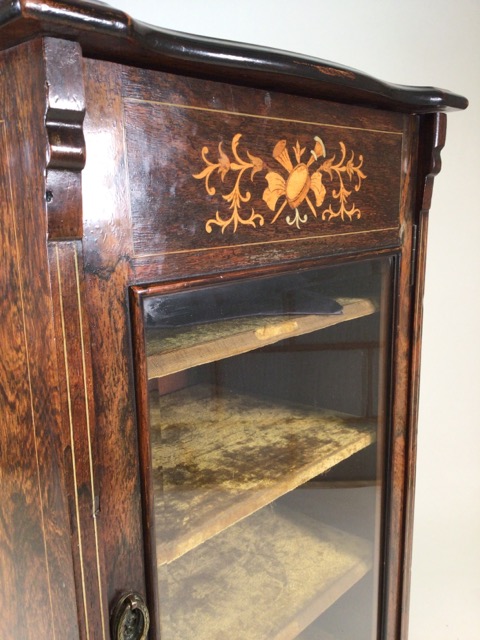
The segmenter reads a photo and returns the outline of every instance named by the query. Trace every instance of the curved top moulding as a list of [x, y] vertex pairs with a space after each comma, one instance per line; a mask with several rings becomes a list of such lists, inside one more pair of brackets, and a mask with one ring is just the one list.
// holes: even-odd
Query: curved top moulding
[[386, 83], [356, 70], [323, 60], [262, 47], [191, 35], [158, 28], [134, 20], [124, 13], [96, 0], [0, 0], [0, 50], [37, 37], [50, 36], [79, 41], [85, 56], [245, 85], [309, 96], [411, 113], [424, 113], [464, 109], [469, 104], [464, 97], [441, 89], [426, 87], [413, 87]]

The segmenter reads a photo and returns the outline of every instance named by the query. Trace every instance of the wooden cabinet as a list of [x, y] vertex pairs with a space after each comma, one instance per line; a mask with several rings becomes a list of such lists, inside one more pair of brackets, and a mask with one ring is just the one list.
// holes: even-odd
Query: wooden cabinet
[[466, 99], [442, 90], [389, 86], [353, 70], [307, 58], [155, 30], [97, 1], [0, 3], [1, 295], [1, 397], [0, 638], [54, 638], [145, 638], [176, 640], [332, 638], [350, 640], [405, 638], [424, 265], [431, 190], [445, 136], [445, 111], [466, 108]]

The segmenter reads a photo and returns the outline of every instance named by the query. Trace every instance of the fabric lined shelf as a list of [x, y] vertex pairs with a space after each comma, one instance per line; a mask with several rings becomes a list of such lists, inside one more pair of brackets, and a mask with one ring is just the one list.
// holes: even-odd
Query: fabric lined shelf
[[373, 443], [375, 439], [375, 424], [364, 419], [331, 411], [314, 410], [299, 406], [285, 406], [251, 396], [228, 392], [221, 396], [215, 394], [209, 385], [199, 385], [153, 399], [150, 408], [152, 469], [158, 564], [171, 562], [225, 529]]
[[320, 615], [367, 573], [371, 566], [371, 552], [370, 543], [307, 517], [276, 506], [269, 506], [233, 526], [171, 564], [159, 566], [159, 587], [162, 597], [164, 614], [161, 619], [161, 635], [167, 638], [181, 638], [185, 640], [211, 640], [215, 638], [228, 638], [232, 640], [293, 640]]
[[319, 315], [252, 317], [237, 318], [180, 328], [174, 331], [167, 329], [147, 329], [147, 370], [149, 379], [160, 377], [228, 357], [248, 352], [274, 343], [284, 339], [298, 336], [371, 314], [377, 310], [377, 305], [373, 300], [360, 298], [337, 298], [344, 310], [341, 314]]

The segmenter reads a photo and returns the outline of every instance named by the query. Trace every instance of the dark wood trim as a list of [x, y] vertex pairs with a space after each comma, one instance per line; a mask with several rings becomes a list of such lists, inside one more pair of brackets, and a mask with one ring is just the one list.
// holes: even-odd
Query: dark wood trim
[[394, 315], [392, 321], [394, 329], [394, 338], [392, 352], [392, 373], [390, 406], [391, 429], [389, 447], [389, 465], [388, 474], [389, 482], [387, 486], [384, 561], [386, 567], [383, 584], [381, 609], [383, 616], [381, 623], [382, 638], [393, 638], [401, 640], [400, 629], [401, 604], [404, 584], [403, 579], [403, 559], [405, 551], [405, 535], [404, 523], [406, 503], [406, 481], [405, 458], [407, 449], [409, 424], [408, 403], [411, 382], [410, 377], [410, 352], [412, 304], [411, 293], [413, 238], [413, 223], [416, 217], [417, 191], [416, 173], [418, 168], [419, 122], [416, 118], [410, 121], [410, 135], [406, 136], [406, 147], [405, 156], [408, 160], [405, 170], [402, 192], [401, 223], [404, 230], [402, 251], [398, 259], [394, 290]]
[[[399, 249], [387, 249], [377, 251], [365, 250], [360, 253], [335, 256], [314, 256], [291, 261], [287, 261], [248, 268], [244, 267], [237, 270], [226, 270], [222, 272], [216, 271], [202, 275], [187, 276], [184, 278], [162, 279], [158, 277], [144, 286], [139, 284], [134, 287], [137, 295], [146, 296], [163, 295], [184, 290], [188, 287], [201, 287], [219, 284], [226, 284], [253, 278], [265, 278], [286, 275], [303, 271], [317, 269], [321, 267], [333, 267], [345, 264], [352, 264], [361, 259], [365, 261], [372, 260], [383, 257], [392, 257], [398, 255]], [[141, 283], [144, 279], [136, 277], [135, 282]]]
[[410, 582], [412, 551], [417, 445], [417, 433], [421, 356], [422, 325], [423, 319], [423, 304], [429, 213], [434, 179], [441, 169], [441, 152], [444, 146], [446, 137], [446, 117], [443, 113], [424, 117], [423, 126], [421, 130], [420, 145], [419, 187], [417, 193], [417, 209], [419, 213], [416, 223], [418, 227], [416, 253], [413, 268], [415, 272], [415, 282], [413, 295], [411, 363], [409, 396], [408, 435], [405, 470], [406, 474], [405, 541], [403, 557], [402, 592], [402, 600], [400, 608], [400, 638], [406, 638], [408, 634]]
[[285, 53], [278, 50], [197, 36], [156, 28], [134, 20], [124, 13], [99, 2], [75, 0], [8, 0], [0, 6], [0, 48], [4, 49], [36, 37], [51, 36], [74, 40], [80, 43], [85, 56], [163, 70], [172, 70], [183, 74], [226, 81], [236, 84], [272, 89], [281, 87], [284, 92], [407, 112], [422, 113], [464, 109], [468, 103], [465, 98], [441, 89], [426, 87], [411, 87], [386, 83], [356, 70], [326, 61], [297, 54]]
[[159, 620], [159, 600], [157, 570], [157, 548], [155, 535], [154, 496], [151, 471], [152, 467], [152, 456], [151, 451], [147, 369], [145, 347], [143, 301], [145, 294], [145, 288], [133, 286], [130, 290], [130, 307], [132, 324], [136, 403], [137, 409], [137, 424], [142, 501], [143, 505], [142, 514], [144, 538], [145, 560], [145, 578], [147, 590], [147, 601], [150, 617], [150, 633], [152, 638], [160, 637], [157, 621]]

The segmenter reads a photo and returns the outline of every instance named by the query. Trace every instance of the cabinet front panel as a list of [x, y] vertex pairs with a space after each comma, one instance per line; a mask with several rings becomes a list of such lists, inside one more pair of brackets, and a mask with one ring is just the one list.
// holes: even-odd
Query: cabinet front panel
[[134, 298], [138, 361], [139, 405], [141, 448], [144, 458], [144, 503], [151, 560], [150, 571], [154, 627], [161, 640], [229, 638], [241, 640], [304, 639], [335, 631], [335, 638], [366, 640], [376, 637], [385, 490], [387, 425], [385, 406], [389, 385], [386, 362], [389, 346], [391, 263], [388, 258], [335, 268], [313, 269], [273, 276], [197, 286], [195, 282], [136, 290]]
[[404, 118], [396, 114], [372, 113], [362, 109], [266, 92], [145, 72], [129, 72], [124, 79], [124, 112], [134, 255], [138, 259], [231, 248], [258, 247], [259, 252], [281, 250], [301, 241], [316, 241], [317, 249], [328, 240], [328, 252], [343, 253], [354, 250], [399, 246]]

